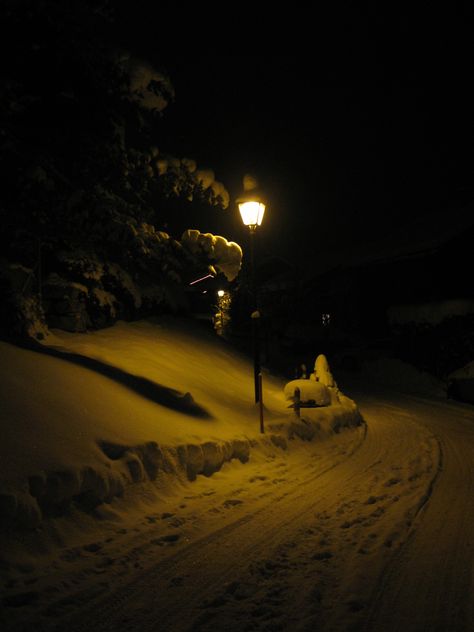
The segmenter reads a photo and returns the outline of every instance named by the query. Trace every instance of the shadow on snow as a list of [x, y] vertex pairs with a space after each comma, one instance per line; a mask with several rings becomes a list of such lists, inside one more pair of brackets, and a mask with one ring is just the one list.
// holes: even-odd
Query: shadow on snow
[[160, 405], [187, 415], [203, 419], [211, 419], [212, 415], [204, 408], [195, 402], [190, 392], [184, 393], [159, 384], [147, 378], [131, 374], [124, 370], [95, 359], [80, 354], [45, 346], [35, 341], [18, 340], [14, 343], [23, 348], [67, 361], [98, 373], [120, 384], [135, 393], [151, 401]]

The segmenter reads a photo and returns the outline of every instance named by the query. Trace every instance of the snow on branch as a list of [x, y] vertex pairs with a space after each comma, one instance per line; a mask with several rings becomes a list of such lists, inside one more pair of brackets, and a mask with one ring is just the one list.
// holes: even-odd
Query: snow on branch
[[242, 252], [241, 248], [237, 243], [227, 241], [223, 236], [216, 236], [209, 233], [201, 233], [197, 230], [188, 229], [183, 234], [181, 238], [181, 243], [186, 250], [198, 258], [203, 258], [210, 262], [218, 270], [224, 274], [229, 281], [235, 280], [240, 270], [242, 258]]

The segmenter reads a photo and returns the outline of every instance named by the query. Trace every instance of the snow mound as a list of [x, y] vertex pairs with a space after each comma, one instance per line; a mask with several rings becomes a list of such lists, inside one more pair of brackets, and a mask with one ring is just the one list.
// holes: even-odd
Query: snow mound
[[327, 406], [340, 403], [339, 390], [330, 370], [326, 356], [322, 354], [317, 356], [314, 365], [314, 371], [310, 376], [310, 380], [302, 379], [293, 380], [286, 384], [284, 390], [285, 398], [290, 401], [295, 401], [296, 394], [295, 393], [298, 388], [299, 392], [299, 399], [302, 405], [311, 406]]
[[361, 366], [361, 377], [381, 386], [386, 386], [404, 392], [423, 395], [431, 397], [446, 397], [446, 385], [442, 382], [430, 374], [419, 370], [411, 365], [394, 358], [378, 358], [365, 361]]
[[350, 399], [339, 393], [339, 402], [337, 406], [314, 408], [301, 408], [301, 418], [294, 417], [291, 422], [288, 428], [288, 438], [290, 439], [297, 437], [305, 441], [323, 440], [332, 435], [340, 433], [344, 429], [364, 426], [364, 421], [356, 404]]
[[289, 382], [285, 385], [284, 390], [285, 398], [290, 401], [295, 401], [295, 390], [299, 388], [300, 394], [300, 401], [305, 404], [312, 403], [317, 406], [327, 406], [331, 404], [331, 397], [328, 387], [322, 383], [313, 380], [297, 379]]
[[[234, 350], [201, 324], [175, 318], [118, 324], [106, 329], [84, 334], [56, 331], [42, 344], [23, 349], [0, 341], [0, 352], [4, 361], [0, 367], [0, 433], [0, 523], [3, 529], [34, 528], [48, 520], [80, 511], [95, 516], [122, 496], [126, 500], [129, 488], [144, 485], [161, 485], [172, 480], [193, 481], [199, 475], [210, 476], [232, 460], [244, 463], [250, 459], [252, 448], [263, 441], [285, 451], [292, 437], [309, 438], [298, 426], [283, 394], [283, 382], [265, 373], [263, 380], [266, 434], [260, 435], [258, 410], [253, 401], [253, 373], [251, 361]], [[325, 434], [337, 432], [341, 425], [350, 426], [359, 421], [356, 405], [319, 382], [301, 379], [302, 398], [313, 399], [327, 411], [313, 421]]]
[[38, 526], [44, 518], [66, 515], [74, 508], [90, 513], [104, 503], [109, 504], [117, 497], [122, 497], [126, 487], [132, 484], [156, 480], [161, 472], [178, 476], [185, 476], [190, 482], [200, 474], [210, 476], [221, 469], [224, 463], [237, 458], [242, 464], [249, 460], [251, 444], [249, 440], [236, 439], [225, 442], [206, 441], [202, 444], [188, 444], [173, 448], [160, 446], [153, 441], [133, 447], [99, 440], [98, 446], [107, 459], [104, 466], [86, 466], [82, 468], [70, 468], [59, 471], [39, 471], [28, 477], [26, 490], [0, 493], [0, 513], [3, 527], [32, 529]]
[[336, 387], [336, 384], [331, 372], [329, 366], [326, 356], [321, 354], [316, 357], [314, 368], [314, 373], [311, 374], [310, 378], [325, 385], [329, 387]]
[[456, 370], [449, 374], [448, 379], [456, 379], [460, 380], [467, 379], [474, 379], [474, 361], [473, 361]]
[[464, 366], [450, 373], [447, 378], [448, 384], [448, 396], [467, 402], [474, 403], [474, 360]]

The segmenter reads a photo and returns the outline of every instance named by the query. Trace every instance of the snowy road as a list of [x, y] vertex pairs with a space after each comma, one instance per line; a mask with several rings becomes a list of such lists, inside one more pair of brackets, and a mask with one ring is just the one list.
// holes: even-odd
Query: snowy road
[[411, 398], [398, 404], [408, 410], [415, 420], [434, 434], [439, 442], [441, 453], [440, 470], [433, 487], [433, 492], [425, 506], [418, 523], [400, 552], [388, 565], [370, 616], [368, 630], [420, 630], [461, 631], [474, 629], [474, 596], [472, 590], [474, 563], [474, 409], [454, 404], [430, 405], [425, 401]]
[[346, 431], [322, 443], [290, 442], [290, 450], [271, 449], [255, 450], [249, 464], [232, 463], [210, 478], [201, 477], [167, 498], [166, 503], [144, 516], [141, 522], [116, 528], [102, 541], [65, 551], [70, 568], [69, 576], [61, 565], [65, 587], [56, 597], [51, 588], [48, 599], [33, 612], [37, 630], [103, 631], [260, 630], [362, 630], [447, 631], [474, 629], [471, 593], [474, 540], [471, 536], [474, 516], [472, 485], [474, 474], [474, 408], [450, 403], [438, 403], [407, 396], [368, 396], [353, 392], [368, 426]]

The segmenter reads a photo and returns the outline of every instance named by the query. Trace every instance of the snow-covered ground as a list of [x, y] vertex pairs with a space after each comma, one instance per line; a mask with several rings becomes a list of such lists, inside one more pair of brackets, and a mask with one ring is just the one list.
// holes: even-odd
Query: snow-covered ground
[[340, 394], [332, 405], [312, 410], [308, 423], [297, 420], [284, 395], [283, 382], [267, 374], [263, 375], [265, 435], [260, 434], [259, 408], [253, 403], [253, 369], [252, 364], [201, 323], [166, 318], [158, 322], [119, 323], [112, 328], [86, 334], [68, 334], [58, 330], [36, 349], [23, 349], [1, 342], [1, 380], [0, 507], [3, 530], [0, 560], [7, 605], [40, 600], [35, 591], [26, 590], [32, 579], [41, 584], [41, 569], [62, 555], [64, 547], [78, 545], [87, 531], [87, 541], [103, 538], [104, 523], [138, 522], [151, 510], [150, 503], [168, 503], [170, 496], [189, 493], [186, 486], [200, 474], [209, 476], [227, 465], [229, 471], [256, 458], [254, 454], [288, 450], [288, 443], [296, 435], [323, 440], [344, 428], [361, 425], [360, 416], [354, 403]]
[[0, 449], [4, 509], [24, 507], [17, 515], [30, 528], [3, 534], [0, 561], [2, 577], [2, 629], [58, 631], [239, 630], [471, 630], [474, 619], [470, 588], [474, 554], [470, 536], [474, 507], [470, 486], [474, 478], [474, 407], [388, 391], [371, 380], [334, 376], [340, 387], [358, 403], [364, 422], [352, 400], [341, 396], [326, 407], [302, 409], [299, 421], [284, 398], [283, 382], [264, 374], [266, 434], [259, 434], [258, 410], [253, 402], [252, 363], [200, 326], [171, 321], [126, 323], [91, 334], [78, 335], [58, 333], [46, 342], [54, 355], [2, 345], [2, 441]]
[[359, 379], [366, 383], [384, 386], [397, 391], [422, 395], [435, 398], [446, 398], [446, 384], [440, 380], [426, 372], [418, 370], [417, 368], [396, 358], [390, 358], [381, 356], [367, 359], [361, 363]]

